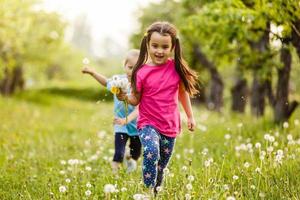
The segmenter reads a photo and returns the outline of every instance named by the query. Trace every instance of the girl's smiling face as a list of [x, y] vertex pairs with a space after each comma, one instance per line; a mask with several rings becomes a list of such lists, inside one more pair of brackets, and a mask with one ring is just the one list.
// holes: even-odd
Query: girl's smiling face
[[151, 59], [151, 63], [149, 64], [158, 65], [163, 64], [167, 62], [168, 58], [171, 56], [172, 48], [172, 43], [171, 36], [168, 34], [164, 35], [159, 33], [160, 32], [153, 32], [151, 35], [150, 40], [148, 44], [148, 49], [149, 55]]

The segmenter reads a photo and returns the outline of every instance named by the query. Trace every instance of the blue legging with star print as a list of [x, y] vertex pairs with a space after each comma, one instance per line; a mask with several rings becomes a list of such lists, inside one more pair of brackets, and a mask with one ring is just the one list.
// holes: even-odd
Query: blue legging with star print
[[143, 176], [144, 184], [148, 187], [157, 187], [161, 185], [163, 178], [163, 172], [167, 165], [169, 161], [172, 154], [173, 149], [175, 142], [175, 138], [168, 137], [163, 135], [157, 131], [154, 127], [148, 125], [138, 131], [139, 137], [143, 147]]

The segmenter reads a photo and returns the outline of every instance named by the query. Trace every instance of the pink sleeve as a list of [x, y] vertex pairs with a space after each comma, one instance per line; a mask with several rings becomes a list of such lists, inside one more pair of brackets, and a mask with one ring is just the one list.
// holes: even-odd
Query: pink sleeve
[[137, 72], [136, 77], [136, 87], [138, 93], [139, 91], [139, 94], [142, 90], [143, 89], [142, 78], [139, 72], [138, 74]]

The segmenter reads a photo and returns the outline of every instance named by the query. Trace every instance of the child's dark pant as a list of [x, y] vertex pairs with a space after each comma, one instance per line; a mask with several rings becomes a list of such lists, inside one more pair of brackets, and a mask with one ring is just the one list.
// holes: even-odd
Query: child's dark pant
[[115, 153], [113, 159], [113, 161], [118, 162], [122, 162], [124, 158], [125, 151], [126, 145], [128, 138], [130, 141], [129, 147], [130, 149], [130, 155], [134, 160], [138, 160], [141, 154], [141, 144], [140, 140], [138, 136], [129, 136], [128, 134], [124, 133], [115, 133]]

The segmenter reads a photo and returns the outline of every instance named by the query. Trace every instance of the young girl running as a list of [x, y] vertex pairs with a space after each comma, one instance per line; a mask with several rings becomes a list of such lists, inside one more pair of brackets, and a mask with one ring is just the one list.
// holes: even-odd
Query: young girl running
[[[112, 164], [111, 164], [113, 172], [117, 172], [121, 165], [123, 161], [125, 155], [125, 151], [126, 145], [128, 138], [130, 141], [129, 147], [130, 149], [130, 155], [126, 156], [127, 172], [130, 172], [135, 170], [137, 166], [137, 161], [140, 156], [141, 152], [141, 143], [137, 134], [136, 122], [136, 118], [138, 114], [137, 108], [133, 106], [128, 106], [128, 116], [126, 121], [126, 112], [125, 108], [124, 103], [118, 100], [114, 94], [114, 121], [115, 143], [115, 151], [113, 159]], [[130, 81], [132, 74], [132, 67], [136, 64], [139, 54], [139, 50], [133, 49], [127, 53], [124, 65], [124, 69], [126, 74], [116, 76], [122, 78], [126, 78]], [[112, 86], [112, 79], [109, 79], [97, 72], [92, 68], [86, 66], [82, 69], [82, 73], [89, 74], [98, 81], [98, 82], [109, 90], [111, 90]], [[130, 88], [128, 88], [126, 92], [130, 92]]]
[[[143, 148], [143, 178], [145, 186], [155, 189], [162, 184], [163, 176], [163, 172], [171, 158], [176, 136], [181, 132], [180, 115], [178, 107], [178, 101], [180, 101], [187, 116], [188, 130], [193, 131], [195, 126], [195, 122], [191, 106], [190, 97], [197, 93], [196, 85], [197, 79], [196, 73], [190, 69], [182, 57], [181, 48], [176, 29], [173, 25], [167, 22], [157, 22], [150, 25], [141, 42], [140, 53], [138, 60], [133, 70], [132, 79], [132, 92], [130, 96], [124, 93], [118, 95], [119, 100], [124, 100], [133, 105], [139, 105], [139, 113], [137, 125], [139, 135]], [[174, 51], [174, 58], [171, 57]]]

